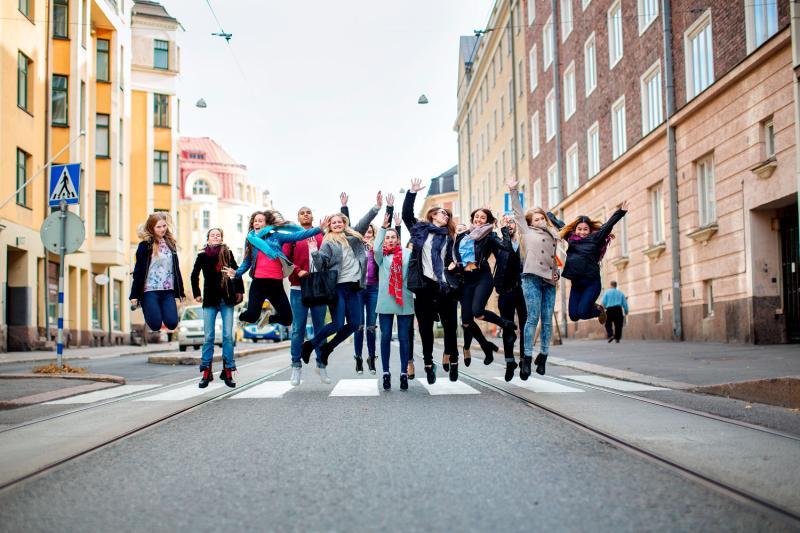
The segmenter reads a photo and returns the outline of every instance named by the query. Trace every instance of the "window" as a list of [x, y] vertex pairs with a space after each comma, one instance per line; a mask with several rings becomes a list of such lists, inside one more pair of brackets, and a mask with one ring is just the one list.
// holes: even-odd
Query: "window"
[[238, 215], [237, 222], [237, 230], [239, 233], [243, 233], [244, 229], [244, 216], [242, 215]]
[[536, 178], [533, 183], [533, 188], [532, 207], [541, 207], [542, 203], [541, 190], [541, 179]]
[[206, 195], [210, 194], [210, 187], [207, 181], [203, 180], [204, 179], [199, 179], [194, 183], [192, 191], [193, 195]]
[[525, 125], [524, 121], [520, 123], [519, 130], [520, 143], [519, 141], [520, 150], [519, 159], [523, 159], [525, 155], [525, 148], [526, 144], [525, 140], [526, 136], [525, 134], [526, 132]]
[[777, 32], [778, 15], [777, 0], [745, 0], [748, 52], [750, 52], [762, 44]]
[[711, 279], [703, 281], [704, 297], [704, 318], [714, 317], [714, 301], [713, 284]]
[[122, 165], [124, 164], [125, 145], [124, 144], [124, 124], [123, 119], [120, 118], [119, 122], [118, 137], [118, 156], [119, 164]]
[[32, 18], [31, 9], [31, 0], [19, 0], [18, 4], [18, 8], [21, 13], [25, 16], [30, 19]]
[[578, 148], [577, 143], [567, 150], [566, 155], [567, 194], [574, 192], [579, 186], [579, 176], [578, 153]]
[[502, 73], [503, 71], [503, 61], [502, 46], [502, 42], [500, 42], [499, 44], [498, 42], [498, 47], [496, 55], [499, 69], [499, 72]]
[[93, 283], [92, 298], [92, 328], [98, 330], [102, 328], [101, 322], [103, 306], [103, 297], [104, 287]]
[[118, 196], [117, 209], [116, 215], [117, 217], [118, 228], [117, 228], [119, 240], [123, 240], [124, 236], [124, 222], [123, 199], [123, 194], [121, 192]]
[[713, 63], [712, 32], [710, 10], [707, 10], [690, 28], [685, 34], [686, 78], [687, 99], [692, 99], [714, 82]]
[[585, 93], [587, 97], [593, 92], [597, 85], [596, 49], [595, 36], [593, 32], [585, 43], [584, 48], [585, 87]]
[[32, 62], [26, 55], [21, 52], [18, 52], [17, 106], [24, 110], [30, 112], [29, 106], [32, 100], [30, 95], [32, 67]]
[[517, 77], [519, 81], [519, 94], [521, 97], [524, 93], [524, 78], [525, 80], [524, 71], [524, 62], [521, 58], [518, 63]]
[[548, 207], [551, 209], [560, 202], [560, 180], [558, 172], [557, 164], [553, 164], [548, 170]]
[[572, 0], [561, 0], [561, 7], [560, 16], [562, 31], [561, 39], [564, 43], [571, 33], [573, 28], [573, 23]]
[[125, 55], [124, 50], [124, 46], [121, 45], [120, 48], [118, 58], [119, 56], [118, 67], [118, 77], [120, 90], [124, 90], [125, 81], [124, 72], [125, 74], [124, 65]]
[[493, 127], [494, 133], [493, 138], [496, 140], [498, 133], [498, 123], [497, 116], [497, 112], [496, 108], [493, 112]]
[[655, 245], [664, 243], [664, 221], [663, 200], [661, 186], [659, 183], [658, 185], [650, 189], [651, 213], [651, 231], [652, 239], [651, 243]]
[[202, 210], [202, 229], [207, 231], [210, 227], [210, 211], [206, 210]]
[[88, 19], [88, 13], [87, 0], [81, 0], [80, 24], [79, 26], [81, 45], [86, 50], [87, 33]]
[[492, 59], [491, 63], [492, 83], [492, 87], [493, 89], [496, 85], [496, 64], [494, 59]]
[[537, 52], [537, 46], [534, 44], [529, 52], [529, 61], [530, 83], [530, 92], [534, 91], [538, 84], [538, 70], [536, 58]]
[[591, 1], [592, 0], [582, 0], [582, 9], [584, 10], [590, 5]]
[[500, 113], [501, 127], [503, 127], [505, 122], [505, 95], [501, 95], [500, 100]]
[[548, 94], [545, 100], [545, 112], [546, 114], [545, 119], [546, 141], [549, 142], [555, 134], [555, 123], [557, 115], [555, 101], [554, 90], [551, 90]]
[[513, 80], [509, 78], [508, 89], [509, 114], [511, 114], [513, 111], [515, 103], [514, 101], [513, 86]]
[[154, 126], [159, 127], [169, 127], [169, 95], [157, 94], [153, 94], [154, 100]]
[[110, 233], [109, 218], [109, 192], [105, 191], [95, 190], [95, 235], [102, 236], [108, 236]]
[[529, 27], [534, 22], [536, 17], [535, 6], [535, 1], [529, 1], [525, 4], [527, 4], [527, 9], [528, 23]]
[[628, 216], [623, 217], [618, 226], [619, 230], [618, 238], [620, 246], [620, 253], [622, 257], [627, 257], [629, 253], [628, 241], [627, 226], [627, 222]]
[[613, 68], [619, 62], [623, 55], [623, 41], [622, 18], [621, 1], [617, 0], [608, 11], [607, 18], [609, 41], [609, 69]]
[[663, 290], [655, 291], [656, 320], [656, 323], [660, 323], [663, 321], [664, 313]]
[[16, 188], [20, 189], [16, 194], [16, 203], [21, 206], [28, 207], [27, 187], [22, 186], [28, 181], [28, 171], [30, 155], [17, 147], [16, 176]]
[[52, 90], [52, 124], [59, 126], [68, 126], [68, 77], [60, 75], [53, 75]]
[[775, 140], [774, 123], [772, 118], [771, 118], [764, 122], [763, 127], [765, 144], [766, 158], [770, 158], [776, 156]]
[[531, 157], [534, 158], [538, 156], [540, 152], [540, 136], [539, 115], [538, 111], [532, 115], [531, 120]]
[[69, 9], [68, 0], [54, 0], [53, 5], [53, 36], [57, 38], [68, 38], [69, 15], [68, 13]]
[[109, 132], [110, 118], [108, 114], [97, 113], [96, 118], [96, 132], [95, 136], [96, 148], [96, 157], [107, 158], [110, 156], [110, 137]]
[[641, 78], [642, 118], [642, 136], [646, 135], [663, 122], [662, 105], [662, 97], [661, 78], [660, 61], [657, 61], [654, 65], [649, 68]]
[[638, 0], [638, 11], [639, 35], [643, 34], [646, 29], [654, 22], [659, 13], [659, 8], [658, 6], [659, 0]]
[[[117, 331], [121, 331], [121, 316], [122, 302], [124, 298], [122, 280], [114, 280], [113, 283], [115, 298], [112, 298], [113, 303], [113, 328]], [[125, 5], [123, 1], [121, 5]]]
[[566, 121], [575, 113], [576, 107], [575, 73], [575, 65], [573, 60], [566, 69], [563, 76], [564, 111], [564, 120]]
[[154, 150], [154, 184], [169, 184], [169, 151]]
[[155, 39], [154, 42], [154, 68], [167, 70], [169, 67], [169, 42]]
[[699, 220], [701, 228], [710, 224], [716, 221], [716, 205], [713, 160], [710, 156], [696, 162], [696, 170], [698, 185]]
[[554, 34], [553, 33], [554, 30], [552, 22], [552, 14], [547, 20], [543, 28], [543, 69], [545, 72], [552, 62], [553, 60], [553, 48], [552, 50]]
[[611, 110], [612, 120], [612, 158], [616, 159], [627, 150], [626, 141], [626, 126], [625, 103], [625, 97], [623, 96], [614, 103]]
[[110, 82], [110, 59], [109, 55], [110, 49], [110, 41], [105, 39], [97, 39], [96, 44], [96, 52], [97, 60], [96, 73], [97, 81]]
[[600, 168], [599, 125], [596, 121], [587, 131], [587, 177], [590, 179], [599, 173]]
[[509, 148], [511, 160], [510, 159], [511, 167], [513, 170], [516, 166], [516, 158], [517, 160], [516, 151], [516, 139], [512, 138], [509, 142]]
[[81, 81], [80, 93], [79, 98], [79, 116], [80, 130], [85, 132], [86, 122], [86, 116], [87, 112], [86, 103], [86, 85], [84, 81]]

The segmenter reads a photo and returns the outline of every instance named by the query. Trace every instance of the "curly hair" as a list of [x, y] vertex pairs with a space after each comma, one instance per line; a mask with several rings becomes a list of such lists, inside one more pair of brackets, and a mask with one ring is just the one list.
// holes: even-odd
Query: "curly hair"
[[577, 226], [581, 223], [586, 223], [589, 227], [591, 233], [598, 231], [602, 225], [599, 221], [595, 221], [586, 216], [583, 215], [579, 216], [573, 221], [563, 227], [560, 233], [561, 238], [563, 239], [567, 238], [574, 233]]
[[[173, 252], [177, 251], [177, 244], [170, 227], [170, 217], [168, 213], [159, 211], [150, 214], [144, 224], [138, 227], [138, 235], [141, 241], [156, 242], [155, 226], [162, 220], [167, 224], [167, 229], [163, 238], [167, 245]], [[153, 246], [153, 255], [158, 254], [158, 246]]]

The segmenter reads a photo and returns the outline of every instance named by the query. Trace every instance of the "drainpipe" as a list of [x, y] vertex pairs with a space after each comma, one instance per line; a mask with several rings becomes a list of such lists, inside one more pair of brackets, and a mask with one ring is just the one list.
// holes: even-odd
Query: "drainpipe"
[[[565, 196], [565, 191], [563, 175], [562, 124], [561, 88], [559, 76], [560, 66], [560, 58], [558, 45], [559, 39], [559, 25], [558, 0], [551, 0], [552, 22], [553, 26], [551, 46], [553, 53], [552, 64], [551, 64], [554, 89], [556, 115], [555, 120], [555, 134], [556, 160], [559, 194], [562, 200]], [[568, 332], [566, 288], [566, 281], [562, 278], [560, 282], [561, 308], [561, 321], [562, 337], [568, 337]], [[560, 214], [560, 218], [564, 218], [563, 210]]]
[[[791, 37], [792, 51], [792, 63], [795, 76], [793, 82], [795, 115], [795, 147], [800, 143], [800, 80], [797, 78], [800, 77], [800, 1], [794, 0], [790, 4]], [[798, 213], [800, 217], [800, 152], [796, 151], [796, 177], [798, 208]]]
[[[51, 150], [51, 137], [50, 133], [51, 123], [51, 92], [52, 70], [51, 60], [53, 43], [51, 33], [51, 22], [53, 18], [53, 2], [50, 0], [47, 4], [48, 15], [46, 23], [46, 37], [47, 43], [45, 61], [46, 69], [45, 92], [45, 117], [44, 140], [44, 148], [43, 161], [49, 161]], [[49, 291], [49, 253], [45, 248], [44, 253], [44, 315], [45, 319], [44, 324], [46, 342], [50, 342]], [[44, 199], [44, 211], [46, 217], [49, 210], [49, 164], [44, 170], [46, 179], [43, 181]]]
[[511, 162], [515, 181], [519, 182], [518, 171], [517, 156], [518, 147], [516, 146], [517, 134], [517, 81], [517, 73], [515, 53], [514, 20], [515, 7], [519, 0], [512, 0], [509, 6], [508, 31], [510, 36], [509, 43], [511, 59], [511, 73], [513, 90], [512, 99], [509, 103], [512, 107], [512, 141], [515, 147], [514, 154], [508, 154], [515, 159]]
[[[469, 197], [468, 202], [471, 198], [472, 185], [472, 164], [471, 141], [471, 117], [472, 109], [469, 107], [466, 115], [466, 120], [467, 166], [466, 170], [462, 168], [459, 160], [459, 173], [465, 170], [467, 178], [467, 189]], [[464, 209], [463, 188], [459, 186], [459, 196], [460, 208], [459, 217], [460, 221], [466, 220], [465, 219], [464, 213], [469, 213], [471, 205], [468, 205], [466, 211]]]
[[680, 244], [680, 237], [678, 199], [678, 188], [675, 127], [671, 124], [671, 120], [675, 113], [675, 96], [672, 39], [671, 4], [670, 0], [662, 0], [664, 64], [666, 88], [666, 116], [668, 151], [668, 161], [670, 204], [670, 217], [672, 280], [673, 340], [683, 340], [682, 319]]

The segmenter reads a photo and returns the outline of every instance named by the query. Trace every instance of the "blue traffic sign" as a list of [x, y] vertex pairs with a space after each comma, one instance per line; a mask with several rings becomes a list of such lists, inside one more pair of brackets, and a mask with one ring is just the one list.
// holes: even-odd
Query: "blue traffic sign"
[[[509, 193], [507, 191], [504, 195], [504, 212], [508, 213], [512, 211]], [[523, 192], [519, 192], [519, 197], [520, 203], [523, 208], [525, 207], [524, 194]]]
[[59, 165], [55, 165], [51, 167], [50, 178], [50, 185], [49, 206], [58, 206], [63, 199], [68, 204], [79, 204], [80, 179], [81, 169], [80, 162], [75, 164]]

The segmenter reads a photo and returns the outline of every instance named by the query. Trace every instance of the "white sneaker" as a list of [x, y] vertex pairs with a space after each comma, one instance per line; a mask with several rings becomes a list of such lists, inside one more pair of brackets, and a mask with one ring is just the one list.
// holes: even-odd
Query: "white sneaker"
[[319, 371], [321, 382], [325, 384], [330, 384], [331, 380], [329, 376], [328, 377], [327, 369], [325, 368], [320, 368]]
[[300, 384], [301, 378], [302, 368], [298, 367], [293, 367], [292, 370], [291, 378], [290, 382], [292, 386], [297, 386]]

